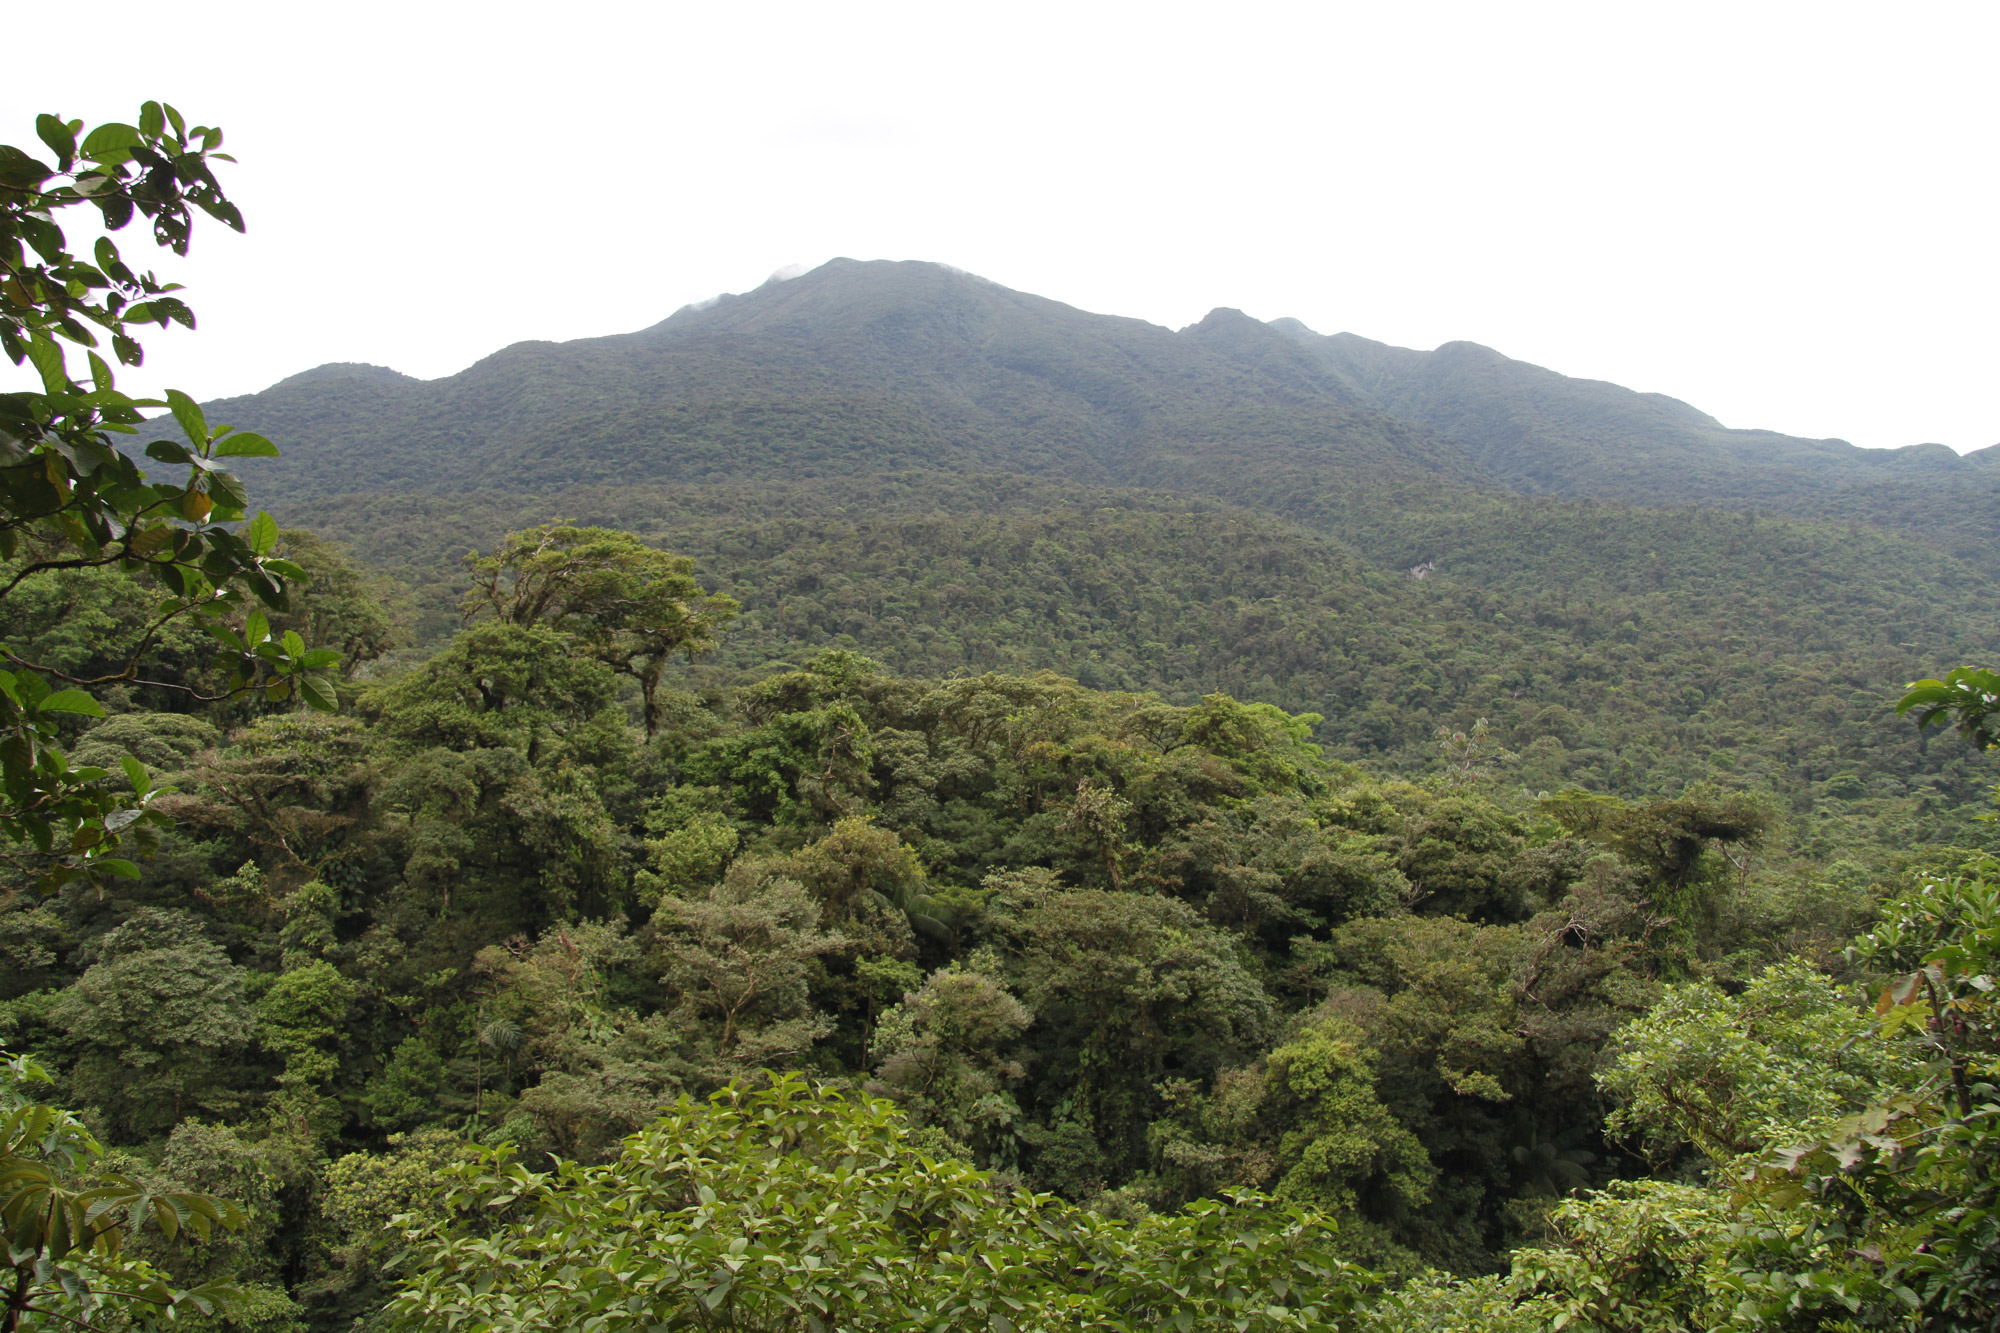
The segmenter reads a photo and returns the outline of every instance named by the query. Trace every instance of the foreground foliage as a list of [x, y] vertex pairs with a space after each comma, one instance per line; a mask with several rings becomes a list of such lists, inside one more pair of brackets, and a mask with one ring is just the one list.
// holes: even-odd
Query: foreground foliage
[[[61, 218], [68, 210], [94, 209], [108, 234], [143, 216], [157, 246], [185, 256], [195, 208], [240, 231], [243, 219], [215, 180], [222, 130], [188, 123], [173, 106], [147, 101], [134, 125], [109, 121], [85, 132], [83, 122], [42, 115], [36, 130], [54, 165], [12, 145], [0, 145], [0, 352], [38, 373], [42, 391], [0, 393], [0, 602], [60, 572], [112, 570], [156, 584], [119, 661], [84, 676], [41, 661], [30, 644], [0, 644], [0, 784], [0, 858], [35, 871], [43, 887], [137, 875], [121, 843], [147, 848], [159, 820], [144, 767], [126, 757], [125, 784], [106, 783], [107, 769], [72, 763], [62, 749], [67, 719], [105, 716], [88, 688], [134, 683], [161, 636], [178, 621], [200, 625], [223, 645], [220, 686], [169, 685], [195, 701], [211, 702], [254, 690], [272, 702], [296, 697], [331, 710], [335, 695], [322, 674], [340, 655], [308, 648], [298, 634], [273, 633], [266, 611], [289, 609], [286, 580], [304, 577], [304, 569], [276, 554], [277, 523], [262, 512], [245, 524], [249, 501], [227, 460], [278, 455], [262, 435], [210, 426], [192, 398], [173, 390], [161, 401], [135, 399], [117, 390], [113, 365], [95, 350], [106, 337], [117, 363], [136, 367], [144, 357], [136, 333], [147, 324], [195, 324], [175, 285], [130, 268], [111, 234], [98, 237], [90, 259], [73, 252]], [[187, 443], [158, 438], [146, 456], [187, 471], [180, 481], [153, 481], [117, 443], [134, 432], [146, 408], [169, 408]], [[69, 358], [79, 350], [87, 367], [79, 373]]]
[[182, 1311], [211, 1312], [234, 1305], [237, 1292], [229, 1284], [211, 1282], [181, 1291], [152, 1265], [127, 1253], [125, 1241], [149, 1224], [170, 1242], [185, 1231], [206, 1242], [214, 1229], [238, 1229], [245, 1220], [236, 1205], [191, 1192], [152, 1189], [97, 1164], [104, 1150], [70, 1112], [34, 1101], [30, 1094], [51, 1079], [32, 1059], [14, 1058], [0, 1069], [0, 1228], [4, 1228], [8, 1263], [0, 1330], [117, 1326], [149, 1327]]
[[1128, 1223], [1000, 1184], [990, 1174], [921, 1152], [891, 1103], [846, 1097], [790, 1076], [761, 1089], [732, 1084], [702, 1104], [685, 1099], [600, 1167], [561, 1163], [551, 1172], [529, 1172], [502, 1148], [459, 1167], [448, 1203], [458, 1215], [413, 1229], [408, 1284], [391, 1308], [397, 1321], [412, 1328], [821, 1330], [858, 1327], [886, 1330], [1274, 1330], [1342, 1328], [1368, 1277], [1327, 1250], [1331, 1222], [1302, 1209], [1272, 1209], [1253, 1196]]
[[1526, 1248], [1514, 1255], [1508, 1294], [1575, 1327], [1624, 1330], [1697, 1328], [1986, 1330], [2000, 1317], [2000, 1087], [2000, 1033], [1990, 1000], [2000, 968], [2000, 865], [1987, 859], [1961, 875], [1934, 879], [1886, 906], [1882, 923], [1855, 942], [1855, 957], [1892, 970], [1872, 1013], [1844, 1003], [1811, 972], [1772, 970], [1725, 1014], [1703, 1013], [1717, 998], [1701, 983], [1673, 993], [1628, 1031], [1607, 1084], [1632, 1093], [1617, 1114], [1655, 1136], [1693, 1140], [1710, 1163], [1706, 1184], [1634, 1181], [1564, 1204], [1550, 1218], [1558, 1244]]

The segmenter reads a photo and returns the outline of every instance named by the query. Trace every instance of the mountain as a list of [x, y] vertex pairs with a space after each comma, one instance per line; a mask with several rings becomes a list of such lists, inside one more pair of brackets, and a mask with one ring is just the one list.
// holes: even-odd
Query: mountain
[[343, 493], [503, 491], [544, 496], [574, 486], [859, 476], [911, 470], [1022, 475], [1203, 494], [1275, 512], [1373, 547], [1391, 510], [1455, 508], [1470, 494], [1518, 494], [1771, 510], [1878, 523], [1977, 561], [1995, 555], [1992, 509], [2000, 500], [2000, 446], [1961, 458], [1939, 444], [1880, 451], [1759, 431], [1729, 430], [1685, 402], [1545, 370], [1468, 342], [1421, 352], [1221, 309], [1178, 333], [1133, 319], [1091, 314], [935, 263], [835, 260], [799, 277], [690, 307], [639, 333], [567, 342], [515, 344], [450, 377], [423, 382], [366, 364], [322, 365], [256, 394], [209, 404], [210, 416], [284, 441], [286, 457], [245, 468], [257, 494], [282, 512]]
[[289, 442], [285, 459], [246, 470], [258, 493], [281, 506], [354, 490], [556, 489], [579, 483], [848, 475], [911, 467], [1050, 475], [1091, 482], [1202, 487], [1223, 478], [1303, 467], [1346, 477], [1484, 484], [1462, 450], [1315, 382], [1286, 382], [1186, 337], [1140, 321], [1092, 315], [934, 264], [834, 261], [801, 277], [680, 313], [640, 333], [557, 344], [518, 343], [444, 380], [412, 381], [372, 367], [323, 367], [256, 394], [212, 404], [215, 418]]
[[1609, 383], [1567, 377], [1470, 342], [1450, 342], [1429, 353], [1394, 347], [1349, 334], [1319, 335], [1296, 320], [1282, 319], [1265, 326], [1302, 350], [1307, 361], [1358, 404], [1418, 424], [1462, 446], [1497, 482], [1524, 493], [1617, 498], [1646, 503], [1779, 503], [1862, 484], [1944, 478], [2000, 480], [2000, 445], [1963, 457], [1941, 444], [1920, 444], [1892, 450], [1864, 450], [1839, 439], [1809, 440], [1761, 430], [1731, 430], [1685, 402], [1657, 393], [1639, 393]]
[[1523, 755], [1522, 781], [1634, 792], [1675, 791], [1723, 754], [1729, 774], [1838, 824], [1859, 807], [1820, 799], [1825, 783], [1877, 792], [1876, 839], [1899, 846], [1980, 790], [1976, 759], [1922, 744], [1885, 704], [1900, 682], [2000, 650], [2000, 588], [1994, 578], [1995, 451], [1961, 460], [1930, 446], [1888, 452], [1725, 428], [1686, 403], [1539, 369], [1465, 342], [1422, 353], [1221, 309], [1181, 331], [1081, 311], [935, 264], [835, 261], [797, 278], [686, 309], [639, 333], [559, 344], [524, 342], [434, 382], [367, 365], [321, 366], [207, 413], [279, 439], [286, 457], [244, 467], [254, 494], [285, 520], [342, 541], [412, 592], [418, 654], [456, 628], [465, 553], [552, 517], [623, 528], [695, 557], [704, 580], [744, 602], [745, 615], [703, 671], [736, 681], [828, 648], [862, 651], [907, 674], [1050, 668], [1093, 684], [1190, 702], [1213, 689], [1327, 715], [1320, 739], [1338, 754], [1412, 772], [1434, 762], [1434, 731], [1486, 720]]

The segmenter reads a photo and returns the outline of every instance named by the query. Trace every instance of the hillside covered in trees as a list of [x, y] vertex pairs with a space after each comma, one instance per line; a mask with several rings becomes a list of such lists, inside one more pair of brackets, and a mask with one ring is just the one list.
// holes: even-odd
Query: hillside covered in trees
[[[731, 682], [826, 649], [861, 651], [913, 674], [1052, 669], [1095, 687], [1152, 691], [1179, 705], [1216, 690], [1326, 716], [1317, 738], [1335, 755], [1417, 774], [1434, 768], [1433, 732], [1487, 719], [1523, 757], [1514, 779], [1541, 790], [1575, 781], [1628, 795], [1657, 794], [1710, 775], [1772, 789], [1800, 813], [1858, 814], [1846, 777], [1903, 813], [1959, 809], [1985, 800], [1976, 757], [1929, 745], [1895, 717], [1880, 683], [1925, 675], [1936, 661], [1980, 658], [2000, 632], [1986, 578], [1960, 561], [1873, 530], [1730, 514], [1491, 498], [1405, 531], [1406, 554], [1449, 550], [1423, 578], [1373, 563], [1339, 540], [1242, 508], [1154, 492], [1073, 488], [1008, 478], [901, 475], [864, 482], [569, 491], [567, 510], [694, 556], [707, 580], [745, 605], [743, 616], [697, 676]], [[316, 506], [319, 530], [365, 547], [407, 589], [414, 639], [449, 633], [467, 579], [458, 558], [469, 534], [500, 534], [540, 519], [536, 502], [477, 492], [453, 497], [357, 497]]]
[[1015, 474], [1203, 494], [1298, 517], [1366, 545], [1385, 498], [1404, 511], [1468, 489], [1661, 505], [1700, 505], [1862, 518], [1933, 542], [1947, 529], [1966, 553], [1991, 554], [1990, 508], [2000, 479], [1995, 448], [1960, 457], [1938, 444], [1883, 451], [1723, 427], [1674, 399], [1563, 376], [1464, 342], [1422, 353], [1221, 310], [1177, 333], [1139, 321], [1091, 314], [936, 264], [837, 260], [802, 276], [684, 310], [642, 332], [559, 344], [520, 343], [440, 381], [418, 381], [377, 366], [330, 365], [303, 372], [261, 393], [208, 405], [220, 420], [313, 446], [245, 469], [257, 492], [279, 507], [350, 493], [500, 489], [544, 497], [576, 485], [856, 476], [908, 469]]
[[325, 366], [250, 397], [143, 420], [99, 360], [86, 387], [53, 348], [79, 317], [128, 338], [146, 284], [100, 253], [97, 287], [36, 223], [47, 210], [129, 198], [185, 228], [187, 205], [233, 217], [203, 172], [216, 138], [152, 103], [134, 127], [41, 126], [60, 169], [0, 156], [20, 207], [1, 334], [38, 358], [47, 392], [6, 396], [0, 768], [11, 852], [0, 866], [0, 1215], [10, 1234], [9, 1328], [159, 1322], [243, 1329], [1333, 1329], [1977, 1328], [1999, 1309], [1995, 1207], [1993, 733], [2000, 683], [1976, 671], [1910, 696], [1958, 738], [1897, 715], [1904, 682], [1995, 653], [1991, 461], [1726, 431], [1683, 403], [1568, 380], [1463, 344], [1417, 354], [1222, 312], [1181, 333], [1076, 311], [935, 265], [835, 263], [620, 338], [512, 347], [445, 381]]
[[703, 677], [732, 684], [830, 648], [864, 653], [905, 674], [1054, 670], [1092, 687], [1152, 691], [1180, 705], [1217, 690], [1327, 717], [1318, 739], [1339, 757], [1424, 773], [1434, 732], [1486, 721], [1523, 760], [1517, 779], [1537, 791], [1577, 782], [1632, 797], [1711, 777], [1769, 789], [1807, 826], [1839, 829], [1830, 841], [1926, 842], [1984, 798], [1969, 756], [1934, 752], [1890, 718], [1881, 687], [1994, 652], [1993, 450], [1960, 459], [1723, 429], [1684, 403], [1565, 377], [1462, 344], [1422, 354], [1219, 311], [1181, 333], [1075, 310], [935, 264], [835, 261], [800, 277], [689, 309], [640, 334], [509, 348], [448, 379], [423, 383], [367, 366], [321, 366], [252, 397], [207, 405], [214, 417], [311, 445], [243, 468], [281, 517], [341, 542], [407, 593], [403, 657], [431, 652], [456, 627], [466, 554], [554, 516], [631, 531], [696, 559], [706, 577], [747, 609]]
[[[1444, 735], [1421, 781], [1330, 756], [1319, 717], [1215, 692], [1184, 705], [1032, 672], [906, 678], [836, 650], [737, 686], [672, 672], [644, 718], [632, 658], [599, 628], [618, 589], [544, 597], [593, 561], [650, 549], [612, 532], [527, 532], [489, 561], [472, 625], [419, 665], [344, 684], [339, 717], [244, 702], [204, 714], [150, 708], [141, 693], [79, 740], [81, 763], [129, 750], [152, 768], [173, 822], [135, 880], [9, 900], [0, 1040], [43, 1059], [127, 1172], [239, 1201], [250, 1222], [223, 1244], [142, 1249], [184, 1282], [223, 1275], [251, 1286], [272, 1328], [374, 1319], [397, 1279], [388, 1218], [425, 1205], [427, 1182], [467, 1143], [510, 1143], [529, 1160], [603, 1161], [679, 1095], [703, 1096], [769, 1068], [790, 1068], [891, 1101], [919, 1152], [958, 1158], [1117, 1219], [1157, 1217], [1229, 1189], [1258, 1189], [1338, 1215], [1337, 1261], [1396, 1278], [1503, 1271], [1515, 1249], [1553, 1244], [1549, 1208], [1579, 1191], [1675, 1178], [1777, 1132], [1745, 1126], [1721, 1149], [1645, 1100], [1630, 1025], [1664, 1005], [1782, 1004], [1805, 1027], [1747, 1035], [1816, 1062], [1813, 1033], [1844, 1021], [1840, 984], [1864, 975], [1841, 951], [1891, 897], [1958, 868], [1977, 824], [1944, 825], [1930, 846], [1838, 841], [1848, 822], [1820, 830], [1846, 858], [1797, 847], [1784, 800], [1738, 771], [1631, 799], [1571, 786], [1540, 796], [1521, 785], [1506, 731]], [[387, 619], [337, 553], [295, 533], [280, 540], [314, 576], [289, 624], [372, 657]], [[1909, 1077], [1862, 1051], [1795, 1091], [1808, 1118]], [[727, 645], [731, 608], [659, 566], [704, 634]], [[1832, 800], [1884, 810], [1865, 787]]]

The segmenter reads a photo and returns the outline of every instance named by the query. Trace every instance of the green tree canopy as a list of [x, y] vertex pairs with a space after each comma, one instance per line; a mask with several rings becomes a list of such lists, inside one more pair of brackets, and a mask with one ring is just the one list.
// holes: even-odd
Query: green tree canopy
[[693, 578], [694, 561], [646, 545], [629, 532], [552, 523], [509, 535], [493, 555], [468, 557], [477, 582], [462, 606], [468, 623], [487, 613], [516, 626], [543, 624], [574, 635], [593, 656], [640, 683], [647, 736], [656, 735], [661, 722], [658, 691], [667, 664], [676, 653], [692, 657], [715, 647], [715, 634], [741, 609], [732, 598], [707, 593]]
[[1248, 1199], [1236, 1206], [1212, 1202], [1127, 1224], [1041, 1196], [1003, 1189], [985, 1172], [917, 1152], [891, 1103], [851, 1099], [793, 1076], [759, 1088], [734, 1084], [705, 1103], [683, 1099], [601, 1168], [564, 1163], [551, 1173], [529, 1172], [503, 1149], [457, 1171], [447, 1219], [410, 1218], [411, 1259], [393, 1313], [411, 1330], [678, 1329], [832, 1330], [1073, 1329], [1083, 1333], [1126, 1333], [1168, 1327], [1202, 1333], [1339, 1329], [1368, 1281], [1327, 1249], [1331, 1228], [1319, 1215]]

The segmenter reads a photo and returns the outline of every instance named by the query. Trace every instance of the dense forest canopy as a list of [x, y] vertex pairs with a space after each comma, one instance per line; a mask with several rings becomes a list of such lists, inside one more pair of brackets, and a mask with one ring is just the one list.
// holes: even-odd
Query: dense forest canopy
[[45, 213], [78, 206], [164, 218], [156, 239], [184, 250], [189, 205], [238, 224], [207, 165], [220, 136], [150, 102], [134, 127], [43, 122], [45, 157], [0, 149], [6, 349], [40, 369], [44, 392], [4, 396], [0, 740], [9, 851], [0, 872], [0, 1218], [11, 1244], [5, 1327], [466, 1328], [1328, 1329], [1982, 1328], [2000, 1307], [1995, 1217], [1993, 676], [1982, 669], [1999, 641], [1986, 459], [1729, 433], [1682, 403], [1564, 379], [1464, 344], [1416, 354], [1221, 311], [1181, 334], [1080, 312], [933, 265], [835, 264], [621, 338], [511, 348], [444, 382], [325, 366], [249, 398], [147, 418], [86, 344], [174, 317], [178, 302], [110, 253], [80, 259]]

